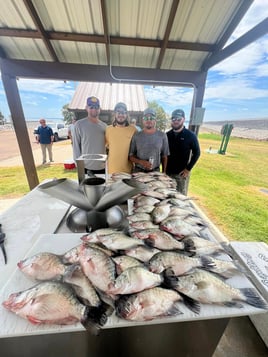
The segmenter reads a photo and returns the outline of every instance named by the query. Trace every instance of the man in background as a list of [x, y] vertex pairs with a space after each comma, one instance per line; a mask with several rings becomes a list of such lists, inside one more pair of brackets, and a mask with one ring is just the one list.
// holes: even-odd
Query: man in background
[[137, 125], [137, 123], [136, 118], [132, 118], [131, 121], [131, 125], [132, 125], [137, 129], [135, 130], [140, 131], [143, 129], [139, 128], [141, 127]]
[[200, 156], [200, 149], [197, 137], [193, 132], [185, 128], [184, 124], [185, 120], [185, 112], [181, 109], [177, 109], [172, 112], [171, 125], [172, 129], [166, 133], [167, 135], [169, 146], [170, 155], [168, 157], [167, 168], [166, 173], [171, 177], [175, 179], [177, 184], [177, 190], [183, 194], [187, 195], [189, 180], [190, 173]]
[[48, 152], [49, 160], [51, 162], [53, 162], [52, 149], [52, 145], [54, 140], [53, 131], [47, 124], [46, 126], [46, 120], [42, 118], [39, 121], [40, 125], [37, 130], [36, 133], [37, 134], [36, 138], [38, 143], [40, 143], [42, 154], [43, 159], [42, 164], [46, 164], [46, 152]]
[[[73, 144], [74, 159], [76, 160], [82, 155], [92, 154], [99, 155], [106, 155], [105, 144], [105, 132], [107, 125], [99, 119], [100, 109], [100, 104], [99, 99], [94, 96], [87, 97], [86, 110], [89, 115], [85, 118], [81, 119], [77, 121], [74, 127]], [[100, 160], [84, 160], [85, 172], [87, 174], [105, 174], [105, 162]]]

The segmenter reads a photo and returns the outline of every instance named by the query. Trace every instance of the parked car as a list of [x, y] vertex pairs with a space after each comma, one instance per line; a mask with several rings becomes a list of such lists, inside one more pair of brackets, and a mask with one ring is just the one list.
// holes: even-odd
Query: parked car
[[[47, 123], [48, 126], [53, 130], [54, 140], [55, 142], [59, 140], [60, 139], [65, 139], [69, 138], [68, 131], [68, 127], [63, 124], [65, 123]], [[37, 140], [37, 132], [38, 128], [37, 126], [34, 130], [34, 134]]]

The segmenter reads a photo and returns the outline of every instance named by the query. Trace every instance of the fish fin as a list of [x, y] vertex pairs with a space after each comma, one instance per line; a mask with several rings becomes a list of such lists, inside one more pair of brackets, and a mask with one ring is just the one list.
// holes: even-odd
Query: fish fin
[[196, 255], [196, 248], [194, 244], [194, 241], [190, 238], [189, 238], [185, 241], [183, 241], [184, 245], [184, 250], [188, 253], [190, 253], [189, 256], [193, 256]]
[[176, 276], [174, 272], [171, 268], [166, 268], [161, 274], [163, 278], [162, 286], [166, 288], [175, 288], [177, 286], [179, 278]]
[[216, 266], [214, 261], [208, 256], [201, 256], [200, 259], [202, 267], [203, 268], [206, 270], [210, 270], [209, 271], [215, 268]]
[[268, 310], [268, 305], [266, 301], [262, 298], [261, 297], [254, 288], [244, 288], [240, 289], [241, 292], [245, 298], [245, 302], [255, 307]]
[[179, 293], [181, 296], [183, 300], [183, 301], [187, 308], [188, 308], [196, 314], [199, 314], [200, 312], [201, 307], [200, 302], [197, 301], [186, 295], [182, 293]]
[[147, 246], [151, 247], [155, 247], [155, 240], [153, 238], [149, 237], [148, 239], [147, 237], [144, 241]]
[[81, 321], [82, 325], [86, 328], [86, 330], [90, 332], [94, 335], [98, 335], [100, 331], [100, 328], [106, 324], [108, 315], [111, 315], [111, 311], [110, 313], [111, 306], [108, 305], [104, 303], [98, 307], [92, 307], [86, 306], [86, 308], [84, 316], [82, 320]]
[[180, 305], [181, 302], [176, 301], [171, 307], [164, 315], [167, 316], [173, 316], [183, 314], [183, 312], [179, 309]]

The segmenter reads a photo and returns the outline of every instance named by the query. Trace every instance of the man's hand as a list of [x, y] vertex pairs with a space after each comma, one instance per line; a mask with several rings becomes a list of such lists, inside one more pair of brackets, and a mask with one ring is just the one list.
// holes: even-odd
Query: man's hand
[[185, 179], [189, 176], [190, 173], [191, 172], [186, 169], [185, 169], [179, 173], [179, 177], [180, 176]]

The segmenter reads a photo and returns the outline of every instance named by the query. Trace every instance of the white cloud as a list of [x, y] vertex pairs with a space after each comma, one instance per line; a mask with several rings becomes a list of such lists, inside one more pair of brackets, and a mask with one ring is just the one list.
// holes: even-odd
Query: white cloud
[[[35, 79], [37, 80], [29, 79], [20, 79], [18, 82], [18, 86], [20, 91], [23, 92], [27, 92], [40, 93], [54, 95], [68, 98], [74, 94], [74, 89], [68, 84], [63, 81], [45, 80], [41, 80]], [[46, 95], [43, 99], [47, 99]]]

